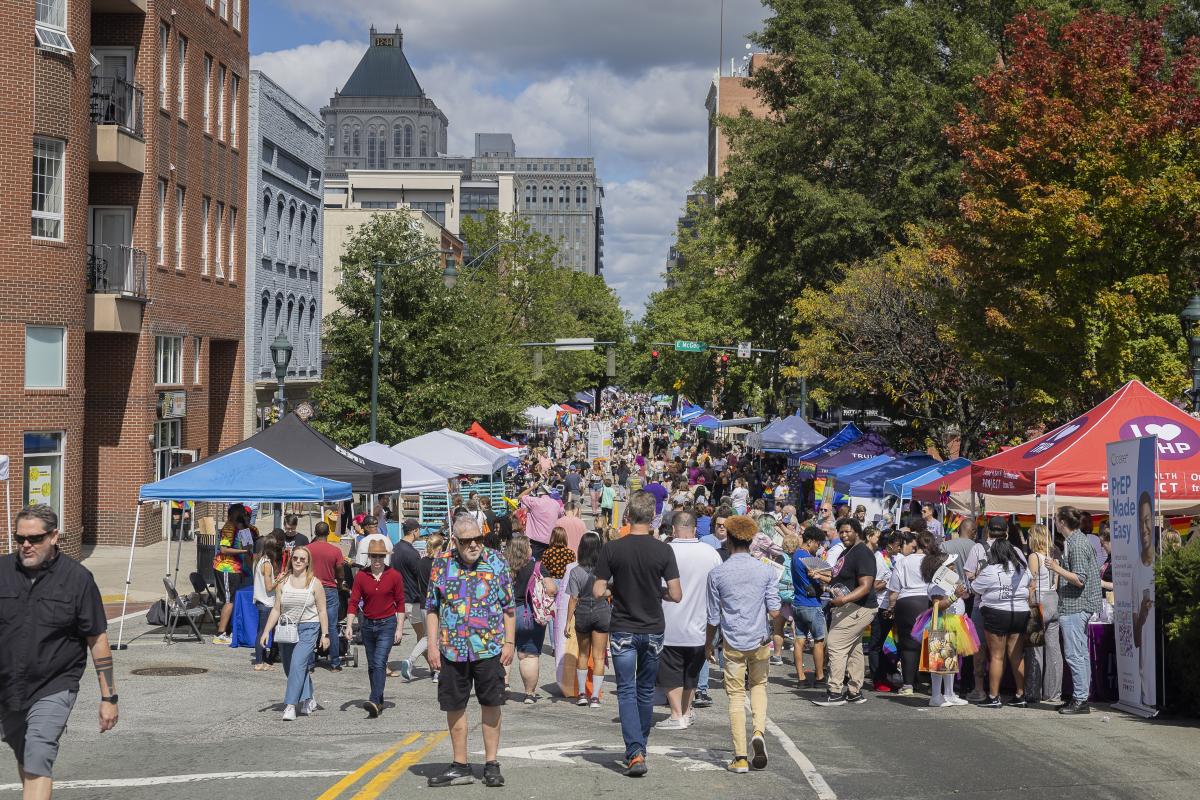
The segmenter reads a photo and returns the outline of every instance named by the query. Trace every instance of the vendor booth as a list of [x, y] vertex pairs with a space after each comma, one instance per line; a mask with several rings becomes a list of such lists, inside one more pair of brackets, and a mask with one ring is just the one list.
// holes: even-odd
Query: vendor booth
[[872, 467], [834, 476], [835, 489], [851, 498], [853, 504], [861, 504], [867, 506], [867, 518], [870, 519], [887, 514], [884, 499], [886, 495], [885, 486], [888, 480], [920, 470], [928, 469], [938, 462], [926, 453], [918, 452], [911, 452], [902, 456], [882, 462]]
[[495, 448], [509, 453], [514, 456], [522, 449], [521, 445], [503, 440], [490, 434], [479, 422], [473, 422], [464, 433]]
[[869, 432], [859, 437], [840, 449], [830, 452], [811, 461], [806, 460], [799, 466], [803, 471], [806, 465], [810, 465], [815, 478], [820, 478], [844, 467], [860, 463], [882, 456], [890, 458], [895, 457], [896, 453], [879, 433]]
[[802, 416], [798, 414], [779, 421], [777, 425], [769, 426], [756, 434], [747, 437], [748, 446], [759, 451], [795, 452], [808, 450], [824, 441], [826, 437], [817, 431], [804, 420]]
[[[895, 511], [895, 520], [899, 522], [904, 508], [913, 499], [912, 492], [914, 487], [923, 485], [970, 466], [970, 460], [962, 457], [938, 463], [887, 480], [884, 485], [885, 496], [896, 498]], [[942, 504], [940, 497], [930, 502]], [[943, 507], [941, 517], [945, 517], [945, 507]]]
[[398, 451], [378, 442], [369, 442], [352, 449], [353, 453], [375, 462], [400, 469], [402, 477], [400, 492], [413, 493], [425, 491], [446, 491], [450, 480], [455, 477], [455, 473], [449, 471], [428, 463], [420, 459]]

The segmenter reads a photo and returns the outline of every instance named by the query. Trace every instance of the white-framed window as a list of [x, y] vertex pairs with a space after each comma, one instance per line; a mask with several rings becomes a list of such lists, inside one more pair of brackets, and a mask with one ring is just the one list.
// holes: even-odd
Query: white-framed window
[[179, 336], [156, 336], [156, 361], [155, 384], [160, 385], [178, 385], [183, 383], [182, 375], [183, 363], [183, 338]]
[[213, 9], [214, 5], [214, 0], [205, 0], [206, 5], [209, 10]]
[[181, 186], [176, 186], [176, 207], [174, 239], [175, 255], [175, 266], [177, 270], [183, 270], [183, 248], [185, 232], [184, 218], [185, 200], [185, 188]]
[[156, 263], [162, 266], [165, 262], [165, 228], [167, 193], [168, 188], [166, 180], [159, 178], [158, 185], [156, 214], [155, 247]]
[[213, 60], [211, 56], [206, 54], [204, 58], [204, 65], [203, 124], [205, 132], [211, 132], [211, 110], [213, 67]]
[[239, 76], [231, 73], [230, 82], [230, 141], [232, 147], [238, 147], [239, 103], [240, 81]]
[[180, 34], [177, 41], [177, 93], [176, 97], [177, 109], [177, 114], [180, 119], [186, 119], [187, 75], [186, 69], [187, 39]]
[[62, 463], [66, 433], [62, 431], [27, 431], [23, 433], [24, 505], [41, 503], [49, 506], [62, 518]]
[[58, 240], [63, 239], [63, 206], [65, 141], [35, 136], [33, 144], [32, 179], [32, 220], [31, 233], [33, 237]]
[[219, 16], [223, 18], [228, 18], [228, 0], [220, 0], [219, 5]]
[[242, 0], [231, 0], [232, 8], [232, 16], [231, 23], [234, 30], [239, 31], [241, 30], [241, 8]]
[[202, 275], [207, 275], [209, 266], [209, 240], [211, 199], [205, 195], [202, 199], [202, 219], [201, 242], [201, 255]]
[[169, 28], [165, 22], [161, 22], [159, 32], [160, 39], [159, 46], [160, 73], [158, 90], [160, 107], [165, 110], [169, 110], [168, 97], [169, 53]]
[[66, 32], [66, 14], [67, 0], [36, 0], [35, 5], [36, 12], [35, 21], [35, 40], [38, 47], [60, 53], [75, 53], [74, 48]]
[[25, 329], [25, 389], [56, 389], [65, 388], [66, 357], [66, 328], [61, 326], [49, 326], [27, 325]]
[[225, 135], [225, 90], [226, 68], [224, 65], [219, 65], [217, 73], [217, 89], [216, 98], [217, 108], [216, 112], [217, 118], [217, 138], [224, 141]]
[[154, 422], [154, 458], [156, 467], [155, 480], [161, 480], [169, 476], [173, 463], [175, 451], [181, 447], [181, 438], [182, 419], [169, 419]]
[[237, 264], [236, 258], [237, 226], [237, 209], [231, 206], [229, 210], [228, 257], [228, 277], [231, 282], [236, 280]]
[[224, 237], [224, 203], [219, 201], [216, 203], [214, 261], [216, 277], [220, 278], [224, 277], [223, 261]]
[[193, 383], [197, 385], [201, 383], [201, 373], [202, 337], [196, 336], [193, 339]]

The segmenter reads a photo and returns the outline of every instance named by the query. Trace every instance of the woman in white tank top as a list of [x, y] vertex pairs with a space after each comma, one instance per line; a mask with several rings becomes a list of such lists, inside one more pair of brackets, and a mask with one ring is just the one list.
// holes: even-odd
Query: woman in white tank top
[[292, 550], [288, 575], [275, 592], [275, 602], [260, 640], [261, 645], [266, 646], [268, 637], [280, 622], [296, 626], [298, 642], [280, 642], [281, 657], [287, 679], [283, 717], [285, 721], [294, 720], [297, 715], [308, 715], [316, 708], [311, 677], [308, 668], [318, 646], [329, 648], [329, 619], [326, 609], [324, 591], [319, 580], [312, 577], [311, 556], [307, 547], [301, 546]]
[[274, 666], [266, 662], [267, 651], [262, 642], [263, 636], [270, 613], [274, 606], [276, 589], [287, 577], [287, 570], [280, 566], [281, 549], [274, 537], [267, 536], [263, 540], [263, 549], [254, 566], [253, 583], [253, 597], [258, 616], [258, 623], [254, 657], [252, 662], [254, 671], [274, 670]]

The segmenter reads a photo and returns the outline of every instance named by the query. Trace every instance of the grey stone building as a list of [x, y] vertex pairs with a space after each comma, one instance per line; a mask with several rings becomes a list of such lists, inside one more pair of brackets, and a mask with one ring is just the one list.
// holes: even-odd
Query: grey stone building
[[245, 355], [247, 374], [246, 431], [260, 428], [277, 386], [269, 345], [280, 331], [285, 334], [294, 348], [285, 383], [289, 407], [305, 399], [321, 376], [322, 189], [325, 154], [324, 126], [319, 116], [309, 110], [260, 71], [250, 71], [249, 94], [247, 211]]
[[458, 171], [461, 175], [461, 196], [450, 201], [460, 209], [462, 218], [476, 218], [506, 205], [499, 197], [499, 173], [513, 173], [517, 195], [515, 213], [529, 221], [533, 229], [550, 237], [558, 246], [558, 266], [590, 274], [603, 273], [603, 186], [597, 179], [594, 158], [579, 156], [519, 156], [512, 133], [475, 133], [474, 156], [447, 155], [447, 118], [423, 91], [402, 50], [403, 36], [398, 26], [393, 33], [380, 34], [372, 26], [367, 50], [346, 84], [320, 112], [326, 124], [326, 169], [329, 180], [344, 180], [346, 170]]

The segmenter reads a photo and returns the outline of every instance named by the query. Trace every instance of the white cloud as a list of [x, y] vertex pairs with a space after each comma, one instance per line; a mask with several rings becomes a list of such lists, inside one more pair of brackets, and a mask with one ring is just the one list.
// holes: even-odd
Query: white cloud
[[[680, 36], [694, 49], [704, 24], [693, 0], [657, 0], [652, 4], [613, 3], [557, 3], [553, 14], [538, 12], [542, 5], [462, 0], [453, 15], [433, 11], [433, 0], [406, 3], [405, 47], [421, 85], [449, 118], [451, 153], [471, 154], [475, 132], [512, 132], [519, 153], [530, 155], [594, 155], [605, 190], [605, 277], [629, 311], [639, 315], [649, 293], [661, 287], [661, 276], [687, 190], [703, 174], [706, 154], [706, 116], [703, 105], [714, 67], [680, 57]], [[252, 62], [305, 103], [317, 110], [349, 76], [366, 46], [365, 35], [257, 55]], [[366, 0], [329, 23], [336, 30], [369, 18], [390, 31], [396, 4], [381, 0]], [[595, 49], [622, 36], [645, 42], [646, 52], [623, 44], [601, 59]], [[419, 43], [448, 40], [477, 45], [429, 50]], [[293, 4], [320, 16], [327, 4], [294, 0]], [[505, 49], [523, 42], [533, 48], [523, 58]], [[626, 5], [619, 33], [610, 13]], [[557, 55], [538, 47], [556, 37]], [[514, 59], [510, 69], [496, 70], [505, 57]], [[555, 69], [534, 70], [537, 63], [558, 63]], [[711, 45], [716, 47], [714, 0]], [[657, 50], [648, 43], [655, 37], [665, 40]], [[668, 33], [670, 17], [677, 29], [674, 40]], [[729, 0], [729, 6], [750, 6], [745, 0]], [[472, 31], [489, 29], [482, 41]], [[444, 26], [462, 23], [453, 34]], [[595, 6], [607, 9], [601, 20]], [[511, 14], [496, 12], [507, 5]]]

